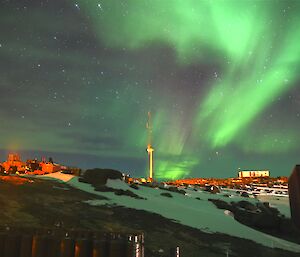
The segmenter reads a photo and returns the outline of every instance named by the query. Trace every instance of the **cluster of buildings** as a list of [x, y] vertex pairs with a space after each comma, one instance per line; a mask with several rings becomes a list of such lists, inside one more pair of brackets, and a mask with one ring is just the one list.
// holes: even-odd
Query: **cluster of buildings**
[[168, 184], [179, 185], [197, 185], [201, 186], [210, 185], [221, 186], [231, 188], [237, 188], [244, 187], [248, 185], [252, 185], [254, 184], [267, 187], [270, 186], [287, 186], [288, 182], [288, 177], [275, 177], [277, 178], [270, 177], [270, 172], [267, 170], [242, 170], [244, 171], [238, 170], [238, 176], [234, 178], [191, 178], [181, 179], [173, 181], [168, 182]]
[[1, 173], [12, 174], [18, 173], [21, 174], [34, 174], [41, 175], [49, 173], [51, 173], [63, 170], [65, 167], [55, 163], [54, 163], [50, 157], [48, 163], [44, 157], [40, 162], [36, 159], [30, 160], [28, 160], [25, 162], [22, 161], [20, 155], [15, 153], [10, 153], [6, 161], [2, 163], [0, 163], [0, 169]]

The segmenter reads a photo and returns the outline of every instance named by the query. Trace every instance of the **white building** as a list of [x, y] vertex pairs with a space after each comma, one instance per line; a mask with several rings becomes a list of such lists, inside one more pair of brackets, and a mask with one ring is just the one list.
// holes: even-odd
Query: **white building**
[[243, 171], [239, 171], [238, 173], [238, 177], [241, 178], [246, 177], [244, 178], [255, 177], [268, 177], [270, 176], [270, 172], [267, 170], [247, 170]]

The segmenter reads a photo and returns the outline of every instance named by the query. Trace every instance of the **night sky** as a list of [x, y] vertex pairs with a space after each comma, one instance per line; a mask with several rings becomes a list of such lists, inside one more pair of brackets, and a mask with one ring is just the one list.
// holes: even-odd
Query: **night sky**
[[147, 166], [147, 133], [146, 128], [147, 112], [151, 110], [153, 121], [153, 146], [155, 150], [155, 177], [162, 179], [172, 179], [182, 177], [234, 177], [238, 169], [269, 169], [272, 176], [289, 175], [294, 165], [300, 161], [300, 1], [194, 0], [136, 0], [18, 1], [1, 0], [0, 13], [0, 153], [1, 161], [6, 160], [6, 153], [10, 151], [20, 152], [24, 159], [43, 155], [52, 156], [54, 160], [83, 168], [100, 167], [113, 168], [128, 172], [135, 176], [146, 176]]

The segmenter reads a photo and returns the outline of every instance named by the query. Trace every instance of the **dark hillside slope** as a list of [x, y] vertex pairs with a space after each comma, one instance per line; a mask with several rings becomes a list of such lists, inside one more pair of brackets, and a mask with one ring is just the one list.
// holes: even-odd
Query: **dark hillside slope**
[[[181, 247], [182, 257], [197, 257], [201, 256], [210, 257], [221, 257], [225, 256], [228, 248], [229, 256], [242, 257], [278, 257], [285, 256], [294, 257], [299, 256], [299, 254], [281, 250], [264, 247], [248, 240], [241, 239], [221, 234], [209, 234], [174, 222], [159, 215], [148, 212], [114, 206], [90, 206], [84, 201], [96, 199], [105, 199], [104, 197], [92, 195], [70, 187], [66, 184], [57, 182], [51, 180], [31, 179], [26, 179], [15, 177], [7, 177], [3, 181], [0, 176], [0, 198], [1, 212], [0, 226], [26, 227], [37, 228], [46, 227], [51, 228], [59, 224], [66, 228], [101, 230], [106, 232], [111, 231], [127, 233], [145, 232], [145, 239], [146, 257], [169, 256], [169, 249], [177, 245]], [[164, 249], [163, 253], [159, 254], [158, 249]]]

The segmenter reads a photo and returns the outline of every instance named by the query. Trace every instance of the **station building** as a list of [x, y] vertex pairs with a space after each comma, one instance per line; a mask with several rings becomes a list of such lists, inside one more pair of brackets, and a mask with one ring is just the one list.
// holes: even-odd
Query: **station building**
[[269, 177], [270, 175], [270, 174], [269, 170], [242, 170], [238, 172], [238, 177], [240, 178], [244, 178], [261, 177]]

